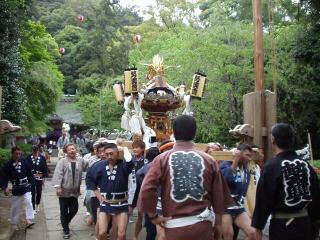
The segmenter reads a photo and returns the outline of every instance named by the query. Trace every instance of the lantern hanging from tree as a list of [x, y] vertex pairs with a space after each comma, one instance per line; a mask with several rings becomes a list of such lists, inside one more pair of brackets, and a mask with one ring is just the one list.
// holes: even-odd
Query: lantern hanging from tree
[[65, 52], [65, 48], [61, 47], [60, 49], [59, 47], [59, 52], [62, 56]]
[[142, 36], [140, 34], [136, 34], [134, 37], [134, 39], [133, 39], [135, 43], [139, 44], [141, 42]]
[[77, 18], [79, 22], [83, 22], [84, 20], [84, 16], [83, 15], [79, 15]]

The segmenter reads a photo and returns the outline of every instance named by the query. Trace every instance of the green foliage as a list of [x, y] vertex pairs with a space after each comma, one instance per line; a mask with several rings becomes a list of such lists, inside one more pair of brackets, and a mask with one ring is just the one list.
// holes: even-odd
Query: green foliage
[[[123, 112], [123, 107], [120, 105], [118, 105], [115, 99], [112, 88], [106, 87], [101, 89], [101, 94], [95, 95], [87, 95], [81, 96], [77, 104], [82, 113], [82, 118], [84, 122], [90, 126], [94, 127], [98, 129], [99, 125], [100, 113], [102, 122], [101, 120], [102, 129], [110, 130], [115, 129], [120, 129], [120, 122], [121, 116]], [[100, 109], [100, 103], [101, 105], [101, 112]]]
[[24, 31], [24, 36], [20, 51], [26, 67], [26, 71], [23, 77], [23, 87], [28, 103], [25, 110], [26, 118], [24, 125], [29, 131], [36, 133], [40, 133], [47, 129], [45, 122], [48, 115], [54, 113], [56, 108], [56, 105], [62, 93], [63, 81], [63, 76], [55, 63], [55, 59], [59, 56], [57, 44], [54, 39], [45, 29], [44, 25], [38, 22], [29, 21]]
[[5, 162], [9, 160], [11, 156], [11, 152], [10, 149], [6, 149], [0, 148], [0, 169], [3, 166]]
[[30, 153], [32, 150], [32, 146], [31, 144], [27, 144], [22, 142], [16, 142], [16, 146], [20, 148], [21, 148], [21, 149], [25, 155]]
[[[251, 26], [240, 22], [235, 23], [227, 22], [222, 26], [216, 25], [212, 28], [202, 29], [187, 27], [176, 28], [173, 33], [170, 29], [166, 30], [157, 26], [153, 27], [151, 22], [144, 23], [137, 29], [142, 33], [143, 39], [142, 43], [131, 50], [129, 57], [131, 65], [137, 65], [140, 72], [140, 76], [146, 76], [146, 68], [139, 63], [150, 63], [154, 55], [158, 53], [164, 57], [166, 65], [176, 66], [179, 65], [182, 67], [175, 69], [168, 69], [166, 73], [167, 78], [170, 84], [177, 85], [183, 83], [190, 89], [194, 72], [200, 69], [208, 74], [208, 82], [205, 97], [202, 101], [193, 101], [193, 109], [199, 125], [198, 129], [197, 141], [201, 142], [216, 141], [220, 141], [226, 143], [231, 143], [228, 131], [229, 129], [242, 122], [242, 95], [253, 90], [253, 79], [252, 58], [253, 52], [252, 47]], [[132, 31], [138, 31], [135, 27]]]
[[[64, 87], [64, 93], [75, 94], [77, 87], [76, 81], [89, 77], [94, 74], [102, 75], [110, 77], [120, 74], [127, 64], [127, 59], [129, 44], [132, 38], [128, 37], [123, 25], [132, 25], [140, 23], [141, 21], [134, 9], [122, 8], [112, 1], [78, 0], [67, 0], [60, 4], [54, 5], [50, 4], [50, 1], [41, 1], [36, 7], [38, 11], [37, 15], [40, 21], [46, 25], [49, 32], [52, 33], [60, 47], [64, 47], [66, 51], [61, 57], [58, 63], [59, 67], [65, 78]], [[77, 21], [77, 18], [80, 14], [84, 16], [84, 22]]]
[[22, 62], [19, 50], [20, 35], [19, 34], [19, 24], [22, 24], [24, 15], [26, 11], [25, 7], [29, 1], [23, 1], [5, 0], [0, 2], [0, 54], [0, 67], [1, 71], [0, 78], [0, 85], [3, 86], [2, 113], [2, 118], [9, 120], [19, 125], [25, 119], [24, 111], [25, 103], [25, 95], [21, 85], [22, 85], [19, 77], [23, 74], [24, 70], [23, 62]]
[[307, 140], [307, 133], [310, 132], [314, 151], [317, 157], [319, 155], [320, 143], [319, 139], [320, 129], [320, 124], [314, 119], [318, 119], [320, 115], [320, 103], [318, 95], [320, 88], [320, 69], [319, 65], [320, 41], [319, 27], [302, 24], [280, 28], [277, 34], [278, 46], [280, 50], [277, 56], [278, 64], [278, 104], [279, 108], [278, 115], [280, 121], [285, 121], [291, 123], [295, 128], [297, 137], [298, 145], [302, 146]]

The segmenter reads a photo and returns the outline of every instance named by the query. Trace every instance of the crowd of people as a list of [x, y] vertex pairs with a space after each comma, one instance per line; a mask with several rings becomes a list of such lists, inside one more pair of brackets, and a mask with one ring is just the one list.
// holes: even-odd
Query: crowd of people
[[[294, 149], [294, 133], [290, 125], [283, 123], [275, 124], [272, 129], [272, 144], [275, 156], [265, 162], [262, 147], [242, 144], [231, 150], [232, 154], [230, 161], [216, 161], [211, 155], [216, 151], [224, 151], [223, 147], [218, 143], [210, 143], [204, 151], [198, 150], [194, 142], [196, 131], [196, 121], [192, 116], [183, 115], [176, 118], [173, 124], [174, 142], [169, 140], [147, 149], [144, 142], [137, 137], [132, 141], [132, 152], [120, 141], [111, 144], [107, 139], [102, 138], [88, 146], [90, 152], [83, 156], [77, 153], [77, 145], [73, 143], [64, 143], [63, 154], [57, 163], [52, 180], [60, 205], [60, 215], [64, 239], [70, 238], [69, 224], [78, 211], [78, 200], [82, 178], [82, 173], [86, 172], [85, 182], [86, 188], [84, 203], [88, 213], [88, 223], [95, 226], [96, 239], [126, 239], [127, 228], [131, 214], [136, 211], [137, 216], [134, 226], [134, 240], [138, 239], [143, 226], [146, 228], [146, 239], [172, 240], [237, 239], [240, 229], [247, 239], [262, 239], [263, 234], [272, 240], [293, 239], [316, 239], [318, 232], [317, 222], [320, 217], [320, 192], [318, 178], [312, 167], [305, 161], [299, 158]], [[21, 160], [21, 149], [12, 148], [12, 158], [4, 167], [1, 187], [8, 193], [7, 185], [9, 180], [13, 183], [12, 213], [11, 220], [12, 224], [17, 224], [18, 202], [24, 199], [28, 227], [32, 226], [34, 217], [40, 203], [42, 180], [48, 175], [45, 160], [39, 155], [37, 147], [25, 160]]]

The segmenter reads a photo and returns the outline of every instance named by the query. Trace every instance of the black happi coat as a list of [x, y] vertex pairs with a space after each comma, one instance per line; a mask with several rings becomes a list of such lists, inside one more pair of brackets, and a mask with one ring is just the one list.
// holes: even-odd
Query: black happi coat
[[252, 226], [258, 229], [263, 229], [270, 214], [279, 213], [292, 213], [307, 208], [311, 219], [315, 220], [320, 218], [320, 191], [317, 176], [314, 170], [307, 162], [300, 160], [294, 151], [281, 152], [271, 160], [267, 161], [261, 173], [257, 188], [255, 209], [252, 220]]
[[34, 183], [34, 178], [32, 172], [31, 167], [25, 159], [21, 159], [17, 162], [15, 162], [11, 160], [6, 163], [3, 168], [1, 172], [3, 181], [2, 184], [2, 188], [5, 189], [8, 185], [8, 181], [11, 181], [13, 186], [12, 187], [12, 194], [15, 196], [20, 196], [26, 193], [27, 192], [31, 191], [31, 185], [29, 185]]
[[42, 174], [42, 177], [40, 178], [35, 177], [35, 180], [40, 181], [44, 180], [42, 179], [48, 177], [48, 169], [45, 157], [39, 154], [39, 155], [36, 159], [31, 153], [27, 158], [28, 163], [32, 168], [32, 173], [35, 174]]
[[112, 171], [108, 171], [108, 161], [103, 160], [95, 163], [90, 169], [91, 170], [87, 173], [86, 180], [87, 190], [97, 190], [99, 186], [101, 193], [113, 193], [128, 192], [128, 177], [132, 170], [134, 166], [133, 161], [127, 162], [123, 160], [118, 160]]

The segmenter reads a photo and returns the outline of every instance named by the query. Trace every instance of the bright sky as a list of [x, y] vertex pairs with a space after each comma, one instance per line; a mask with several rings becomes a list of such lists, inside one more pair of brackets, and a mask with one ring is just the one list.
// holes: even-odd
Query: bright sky
[[139, 11], [141, 16], [143, 16], [143, 15], [142, 11], [147, 9], [147, 6], [152, 5], [156, 4], [155, 3], [155, 0], [120, 0], [120, 4], [123, 6], [137, 6], [137, 8]]

